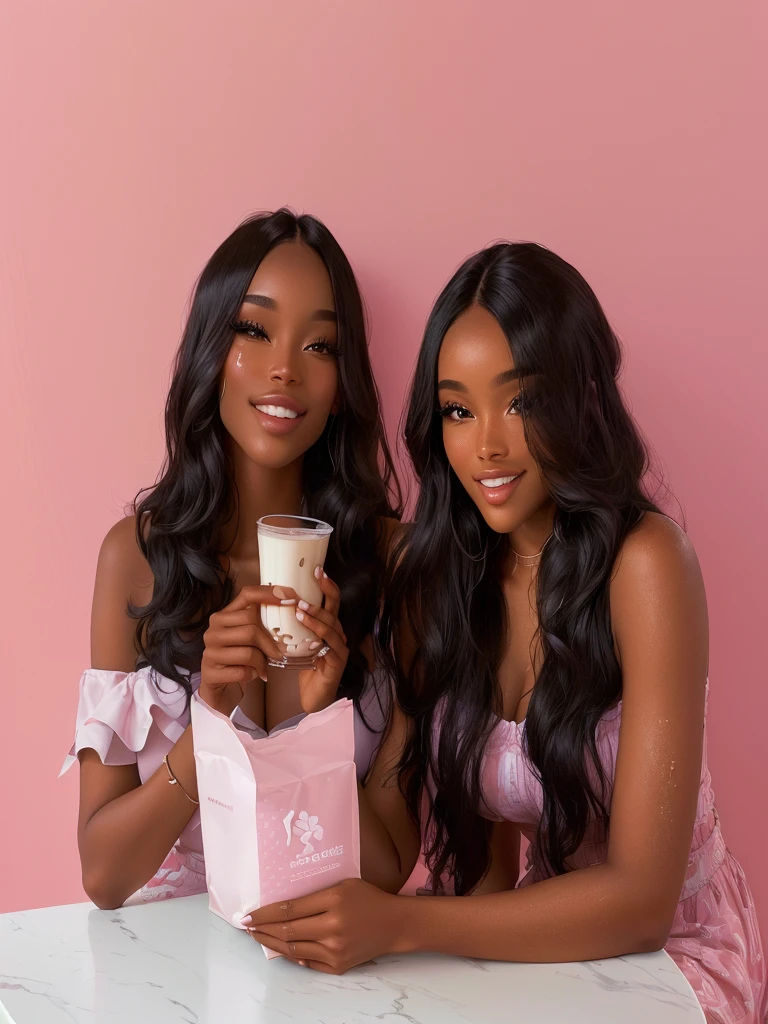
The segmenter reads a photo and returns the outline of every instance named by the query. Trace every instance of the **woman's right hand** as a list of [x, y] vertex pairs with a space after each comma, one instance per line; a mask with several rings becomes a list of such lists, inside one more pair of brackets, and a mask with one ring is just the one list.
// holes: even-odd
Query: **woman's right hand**
[[295, 604], [299, 596], [289, 587], [245, 586], [226, 608], [211, 615], [208, 628], [204, 635], [204, 651], [202, 655], [200, 697], [214, 709], [229, 716], [243, 698], [247, 684], [258, 677], [266, 681], [268, 657], [279, 661], [283, 655], [261, 620], [261, 604]]

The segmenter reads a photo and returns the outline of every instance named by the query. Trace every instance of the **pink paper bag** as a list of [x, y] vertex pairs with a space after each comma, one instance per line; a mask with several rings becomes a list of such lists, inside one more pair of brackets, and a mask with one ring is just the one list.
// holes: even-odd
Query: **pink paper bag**
[[[240, 929], [243, 916], [264, 905], [314, 893], [348, 878], [360, 877], [359, 827], [356, 771], [355, 767], [353, 702], [344, 699], [302, 720], [295, 726], [258, 739], [236, 728], [226, 716], [213, 710], [196, 694], [192, 697], [191, 713], [210, 910]], [[264, 949], [268, 957], [278, 955]]]

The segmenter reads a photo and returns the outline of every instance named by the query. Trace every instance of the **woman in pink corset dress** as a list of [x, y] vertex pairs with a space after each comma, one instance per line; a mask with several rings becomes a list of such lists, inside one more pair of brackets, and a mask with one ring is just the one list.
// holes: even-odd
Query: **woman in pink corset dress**
[[[222, 243], [205, 267], [198, 282], [176, 361], [166, 408], [167, 461], [157, 484], [139, 496], [132, 512], [109, 531], [99, 554], [92, 613], [92, 663], [81, 679], [75, 740], [67, 764], [80, 760], [79, 845], [85, 891], [100, 908], [206, 890], [189, 703], [193, 689], [242, 728], [269, 731], [316, 707], [318, 693], [352, 697], [359, 712], [358, 762], [364, 771], [376, 735], [369, 641], [379, 603], [384, 544], [399, 511], [392, 503], [392, 473], [368, 352], [362, 302], [351, 267], [331, 233], [317, 219], [281, 210], [249, 218]], [[292, 590], [260, 585], [257, 519], [272, 513], [309, 515], [333, 525], [325, 567], [314, 570], [325, 598], [323, 608], [303, 605], [297, 613], [316, 634], [316, 667], [302, 672], [266, 665], [281, 654], [261, 622], [260, 605], [298, 600]]]
[[[414, 524], [398, 544], [378, 636], [397, 690], [399, 704], [360, 803], [363, 840], [376, 843], [366, 865], [366, 879], [252, 915], [254, 937], [320, 970], [339, 971], [384, 952], [423, 949], [474, 957], [535, 962], [595, 959], [666, 948], [688, 980], [711, 1024], [763, 1022], [766, 1011], [765, 967], [754, 905], [743, 872], [724, 844], [707, 769], [705, 738], [709, 629], [704, 588], [695, 552], [683, 530], [663, 515], [645, 490], [647, 453], [619, 392], [620, 346], [593, 292], [574, 268], [540, 245], [500, 243], [469, 258], [446, 286], [430, 315], [411, 390], [405, 435], [420, 489]], [[422, 836], [434, 896], [395, 896], [416, 861]], [[527, 872], [517, 880], [519, 834], [530, 840]]]

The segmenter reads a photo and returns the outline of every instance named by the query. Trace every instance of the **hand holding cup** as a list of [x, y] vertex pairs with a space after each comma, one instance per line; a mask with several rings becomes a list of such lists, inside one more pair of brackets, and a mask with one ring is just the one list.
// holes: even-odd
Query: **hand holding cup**
[[299, 599], [296, 614], [297, 619], [311, 630], [317, 638], [309, 643], [310, 650], [316, 652], [314, 666], [299, 673], [300, 698], [303, 710], [308, 713], [320, 711], [336, 700], [339, 684], [348, 660], [347, 639], [338, 617], [340, 602], [340, 592], [338, 587], [327, 575], [319, 565], [314, 571], [323, 597], [323, 604], [311, 604]]
[[215, 709], [229, 715], [242, 700], [248, 683], [257, 678], [266, 680], [267, 666], [269, 660], [281, 657], [279, 647], [262, 622], [262, 608], [267, 607], [296, 607], [298, 596], [290, 587], [245, 586], [225, 608], [211, 615], [208, 628], [204, 635], [204, 651], [202, 657], [200, 695], [205, 702]]

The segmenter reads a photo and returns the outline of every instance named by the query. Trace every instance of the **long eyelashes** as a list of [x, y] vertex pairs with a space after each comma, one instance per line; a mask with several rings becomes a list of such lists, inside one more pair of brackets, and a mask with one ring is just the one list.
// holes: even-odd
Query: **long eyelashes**
[[[229, 325], [236, 334], [243, 334], [250, 338], [270, 340], [266, 331], [260, 323], [247, 320], [234, 321]], [[321, 337], [313, 341], [306, 346], [304, 351], [312, 351], [338, 357], [340, 353], [339, 346], [325, 338]]]
[[[471, 412], [465, 407], [455, 402], [448, 402], [437, 410], [442, 418], [452, 418], [457, 422], [468, 418], [472, 416]], [[507, 411], [519, 416], [522, 412], [522, 395], [517, 395], [511, 402]]]
[[455, 412], [457, 414], [456, 419], [459, 420], [467, 417], [458, 414], [464, 413], [468, 416], [471, 415], [466, 408], [454, 402], [448, 402], [438, 410], [442, 418], [452, 417]]
[[233, 321], [230, 326], [235, 333], [248, 335], [248, 337], [269, 339], [264, 327], [260, 324], [249, 320], [243, 321]]
[[338, 357], [340, 354], [340, 349], [338, 345], [326, 339], [321, 338], [314, 341], [307, 346], [304, 351], [316, 351], [321, 353]]

